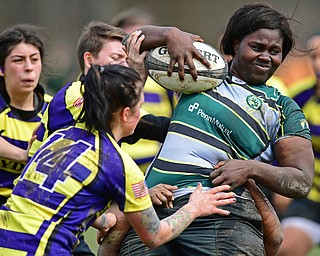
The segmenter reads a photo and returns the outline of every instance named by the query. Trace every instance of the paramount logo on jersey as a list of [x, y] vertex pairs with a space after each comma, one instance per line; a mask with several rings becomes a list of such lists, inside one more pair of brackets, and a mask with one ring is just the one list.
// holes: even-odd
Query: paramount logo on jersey
[[192, 111], [197, 110], [197, 115], [203, 118], [207, 121], [213, 124], [218, 127], [218, 128], [222, 130], [222, 132], [228, 136], [233, 132], [226, 128], [225, 128], [223, 124], [217, 119], [216, 118], [211, 116], [207, 114], [200, 108], [198, 107], [200, 106], [198, 102], [194, 102], [194, 103], [189, 105], [188, 110], [190, 112], [194, 112]]

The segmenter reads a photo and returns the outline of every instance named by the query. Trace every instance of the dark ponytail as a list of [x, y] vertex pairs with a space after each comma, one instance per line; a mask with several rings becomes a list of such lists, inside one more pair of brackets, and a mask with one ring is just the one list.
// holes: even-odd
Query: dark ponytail
[[123, 108], [128, 107], [134, 107], [139, 102], [142, 89], [143, 89], [142, 82], [138, 73], [133, 69], [119, 65], [114, 65], [102, 66], [92, 65], [83, 81], [84, 85], [84, 90], [83, 94], [84, 102], [84, 106], [80, 115], [79, 122], [84, 122], [87, 128], [91, 133], [94, 129], [103, 132], [110, 132], [111, 130], [110, 124], [114, 113]]

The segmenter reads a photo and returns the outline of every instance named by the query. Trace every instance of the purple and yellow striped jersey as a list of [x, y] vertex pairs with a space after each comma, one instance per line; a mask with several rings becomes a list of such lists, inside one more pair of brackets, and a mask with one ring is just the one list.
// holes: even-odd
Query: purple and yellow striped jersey
[[78, 242], [77, 236], [85, 231], [109, 206], [112, 200], [117, 202], [121, 211], [126, 212], [132, 212], [144, 210], [152, 206], [151, 200], [148, 193], [143, 174], [128, 154], [123, 152], [115, 140], [108, 134], [102, 134], [97, 132], [91, 133], [85, 131], [84, 124], [78, 123], [73, 127], [62, 129], [52, 134], [42, 145], [26, 166], [6, 204], [0, 209], [0, 253], [18, 253], [14, 255], [71, 255], [72, 249]]
[[[43, 113], [47, 107], [50, 100], [51, 100], [51, 96], [45, 94], [43, 89], [39, 84], [35, 91], [40, 94], [39, 98], [41, 98], [39, 108], [39, 112], [34, 114], [30, 117], [25, 117], [22, 115], [19, 116], [17, 112], [13, 110], [5, 99], [4, 95], [0, 94], [0, 136], [7, 141], [12, 144], [22, 149], [27, 149], [29, 142], [32, 136], [33, 131], [37, 128], [41, 120]], [[18, 177], [25, 166], [25, 162], [21, 162], [2, 158], [0, 158], [0, 196], [8, 197], [11, 194], [13, 186], [13, 181]]]

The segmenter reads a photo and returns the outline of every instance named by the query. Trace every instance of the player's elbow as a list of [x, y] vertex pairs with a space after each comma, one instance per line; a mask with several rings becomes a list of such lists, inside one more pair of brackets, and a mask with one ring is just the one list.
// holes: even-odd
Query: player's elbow
[[311, 190], [313, 182], [313, 179], [311, 178], [306, 177], [300, 184], [299, 194], [295, 197], [300, 198], [306, 198], [309, 194]]
[[148, 247], [148, 248], [153, 249], [157, 248], [159, 245], [157, 245], [152, 241], [149, 242], [144, 244]]
[[150, 237], [147, 239], [141, 239], [144, 244], [149, 248], [152, 249], [154, 249], [160, 246], [166, 242], [167, 242], [167, 239], [162, 239], [159, 235], [157, 236]]
[[271, 240], [271, 239], [266, 242], [265, 240], [265, 246], [266, 256], [272, 256], [277, 255], [279, 249], [283, 241], [283, 237], [284, 235], [282, 229], [281, 230], [274, 239]]

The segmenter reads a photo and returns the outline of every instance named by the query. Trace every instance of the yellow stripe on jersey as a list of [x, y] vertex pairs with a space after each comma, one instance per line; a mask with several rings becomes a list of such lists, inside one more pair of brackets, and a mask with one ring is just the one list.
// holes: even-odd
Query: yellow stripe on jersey
[[10, 111], [10, 109], [6, 109], [0, 116], [1, 129], [4, 130], [1, 135], [10, 138], [14, 138], [15, 140], [24, 141], [28, 141], [30, 140], [32, 136], [32, 132], [38, 127], [39, 123], [37, 122], [28, 122], [20, 120], [19, 120], [17, 124], [17, 119], [15, 118], [9, 117], [8, 114]]
[[24, 233], [24, 232], [28, 231], [29, 234], [35, 235], [38, 231], [39, 228], [42, 224], [44, 220], [40, 218], [35, 215], [31, 215], [17, 212], [0, 210], [0, 226], [5, 227], [6, 227], [6, 229], [11, 231]]
[[107, 134], [110, 140], [114, 146], [121, 156], [123, 161], [126, 179], [127, 183], [125, 184], [126, 188], [125, 187], [126, 195], [126, 204], [124, 208], [124, 212], [129, 212], [145, 210], [152, 206], [151, 198], [148, 194], [140, 198], [136, 198], [132, 186], [133, 184], [137, 184], [143, 182], [145, 185], [144, 178], [144, 174], [129, 155], [121, 149], [117, 142]]
[[5, 197], [9, 197], [11, 195], [12, 191], [12, 189], [6, 188], [0, 188], [0, 195]]
[[5, 256], [9, 255], [12, 256], [22, 256], [27, 255], [27, 252], [22, 252], [24, 251], [17, 250], [6, 248], [0, 247], [1, 254], [0, 255]]

